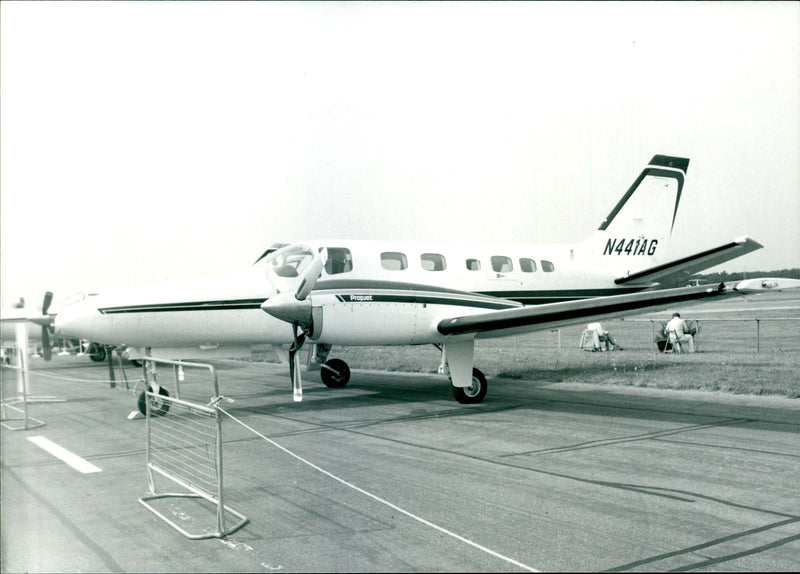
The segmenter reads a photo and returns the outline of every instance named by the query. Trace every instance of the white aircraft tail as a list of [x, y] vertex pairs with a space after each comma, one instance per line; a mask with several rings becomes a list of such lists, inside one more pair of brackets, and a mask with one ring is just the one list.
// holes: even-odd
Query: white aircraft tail
[[655, 155], [596, 231], [585, 241], [575, 247], [575, 261], [613, 270], [623, 275], [655, 266], [664, 261], [667, 245], [673, 229], [690, 159], [660, 155]]

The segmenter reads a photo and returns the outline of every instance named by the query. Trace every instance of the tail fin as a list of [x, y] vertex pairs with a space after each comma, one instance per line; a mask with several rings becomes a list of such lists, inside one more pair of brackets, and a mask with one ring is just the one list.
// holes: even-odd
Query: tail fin
[[575, 248], [576, 259], [596, 262], [598, 266], [626, 272], [653, 266], [658, 263], [660, 254], [665, 253], [667, 243], [673, 229], [690, 159], [661, 155], [655, 155], [597, 230], [585, 241]]

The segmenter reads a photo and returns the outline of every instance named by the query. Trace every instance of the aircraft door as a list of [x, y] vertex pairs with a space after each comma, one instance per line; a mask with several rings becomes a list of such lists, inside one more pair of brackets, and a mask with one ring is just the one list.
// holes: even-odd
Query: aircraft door
[[514, 266], [512, 259], [509, 257], [501, 255], [494, 255], [490, 257], [491, 267], [489, 278], [492, 283], [496, 283], [505, 287], [518, 283], [518, 280], [513, 276]]

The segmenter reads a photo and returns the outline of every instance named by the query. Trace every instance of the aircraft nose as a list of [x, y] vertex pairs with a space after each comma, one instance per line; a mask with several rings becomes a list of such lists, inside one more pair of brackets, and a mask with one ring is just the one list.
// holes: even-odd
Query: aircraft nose
[[55, 318], [54, 324], [56, 337], [67, 338], [80, 338], [94, 340], [93, 336], [96, 326], [96, 321], [99, 316], [99, 312], [96, 306], [86, 300], [61, 308]]

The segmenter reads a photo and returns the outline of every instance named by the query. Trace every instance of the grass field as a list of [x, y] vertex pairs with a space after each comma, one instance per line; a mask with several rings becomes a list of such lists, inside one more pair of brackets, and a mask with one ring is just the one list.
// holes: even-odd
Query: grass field
[[[655, 351], [653, 335], [660, 322], [669, 318], [670, 313], [646, 314], [633, 319], [608, 321], [604, 324], [624, 350], [598, 353], [586, 352], [578, 348], [584, 325], [506, 338], [476, 341], [475, 365], [490, 378], [514, 378], [543, 383], [567, 382], [633, 386], [666, 389], [690, 389], [800, 398], [800, 299], [796, 292], [770, 294], [718, 304], [708, 304], [681, 310], [683, 318], [700, 320], [700, 331], [697, 337], [697, 352], [693, 354], [663, 354]], [[331, 355], [346, 360], [352, 369], [435, 373], [439, 364], [439, 351], [432, 346], [417, 347], [335, 347]]]

